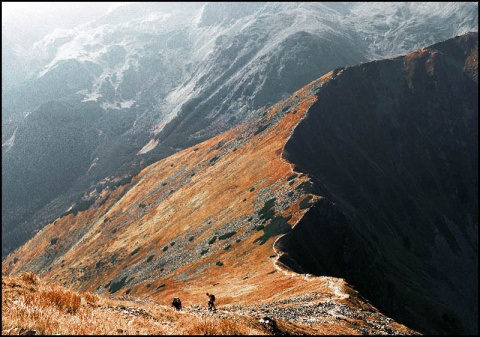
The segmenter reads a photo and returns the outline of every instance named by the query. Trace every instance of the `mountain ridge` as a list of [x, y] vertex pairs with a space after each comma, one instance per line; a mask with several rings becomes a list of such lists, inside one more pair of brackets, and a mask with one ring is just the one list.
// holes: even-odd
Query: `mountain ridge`
[[[448, 234], [461, 224], [478, 232], [478, 220], [464, 222], [478, 206], [473, 178], [478, 169], [472, 160], [453, 169], [468, 170], [446, 185], [438, 185], [441, 190], [473, 185], [454, 198], [468, 200], [457, 210], [445, 206], [444, 211], [458, 213], [460, 218], [437, 224], [437, 217], [425, 223], [403, 224], [399, 219], [404, 211], [419, 201], [389, 196], [389, 180], [380, 179], [390, 157], [372, 159], [368, 156], [406, 151], [415, 137], [410, 136], [425, 119], [407, 118], [400, 125], [394, 114], [406, 110], [404, 102], [429, 114], [440, 112], [447, 117], [454, 111], [453, 120], [466, 117], [467, 133], [459, 123], [455, 131], [429, 135], [441, 141], [437, 147], [414, 145], [429, 150], [431, 159], [447, 150], [449, 156], [475, 154], [475, 143], [467, 140], [479, 133], [471, 119], [478, 118], [478, 102], [475, 52], [478, 48], [478, 33], [471, 33], [397, 58], [333, 70], [270, 108], [257, 111], [255, 117], [237, 127], [150, 165], [129, 181], [102, 190], [90, 208], [71, 212], [42, 229], [35, 237], [2, 262], [2, 272], [9, 274], [32, 270], [52, 282], [77, 289], [128, 296], [151, 296], [164, 299], [177, 295], [198, 301], [212, 288], [225, 294], [222, 305], [259, 301], [263, 303], [295, 297], [308, 291], [335, 299], [350, 306], [362, 299], [325, 286], [333, 281], [345, 284], [343, 278], [360, 288], [376, 305], [427, 332], [475, 332], [475, 285], [475, 242], [454, 251], [461, 237], [456, 234], [453, 241]], [[431, 161], [421, 162], [416, 155], [414, 170], [396, 165], [409, 181], [430, 181], [422, 167], [429, 167]], [[466, 258], [462, 268], [473, 274], [466, 280], [448, 264], [444, 271], [435, 260], [459, 254]], [[469, 290], [465, 308], [460, 308], [454, 302], [465, 294], [443, 282], [437, 275], [453, 270], [453, 280]], [[351, 104], [368, 117], [367, 122], [343, 123], [343, 130], [335, 125], [343, 114], [349, 114]], [[433, 234], [447, 242], [433, 260], [428, 246], [418, 238], [430, 238]], [[393, 141], [395, 150], [378, 151], [389, 144], [388, 127], [398, 128], [408, 142]], [[458, 110], [438, 109], [438, 101], [453, 99]], [[461, 138], [455, 151], [441, 146], [452, 143], [442, 137]], [[439, 130], [452, 124], [449, 118], [436, 118]], [[422, 300], [415, 294], [413, 305], [408, 298], [416, 292], [430, 292]], [[368, 90], [397, 90], [397, 95], [384, 95]], [[382, 125], [382, 141], [373, 141], [378, 125]], [[449, 296], [440, 302], [435, 287], [441, 288]], [[373, 196], [380, 192], [386, 201], [382, 206]], [[356, 160], [335, 167], [335, 163], [350, 157]], [[396, 224], [384, 226], [375, 214]], [[347, 92], [357, 95], [356, 99], [344, 100]], [[355, 147], [344, 141], [349, 137], [355, 139]], [[420, 232], [416, 237], [406, 233], [413, 229]], [[425, 280], [423, 267], [433, 276]], [[423, 213], [417, 208], [420, 220], [429, 217]], [[429, 316], [422, 314], [424, 306], [430, 309]], [[430, 92], [430, 100], [423, 101], [426, 91]], [[391, 235], [392, 230], [401, 232], [400, 236]], [[360, 72], [365, 79], [359, 81], [356, 77]], [[402, 273], [407, 273], [412, 281], [406, 279]], [[338, 144], [343, 137], [343, 150]], [[339, 90], [343, 85], [351, 90]], [[362, 149], [366, 138], [368, 147]], [[398, 260], [392, 267], [388, 262]], [[322, 145], [322, 137], [329, 141]]]
[[[10, 62], [5, 74], [13, 88], [2, 93], [2, 164], [2, 175], [6, 178], [2, 188], [3, 257], [28, 239], [34, 232], [61, 215], [71, 207], [76, 208], [83, 203], [82, 196], [101, 189], [105, 181], [128, 179], [149, 164], [218, 134], [251, 118], [252, 111], [273, 104], [329, 70], [378, 58], [390, 57], [476, 28], [478, 4], [472, 3], [423, 4], [409, 3], [394, 3], [389, 5], [332, 3], [243, 3], [224, 5], [217, 3], [177, 4], [160, 4], [136, 3], [120, 7], [99, 20], [67, 30], [57, 30], [34, 45], [15, 49], [14, 30], [6, 26], [3, 52], [8, 60], [17, 60], [22, 63]], [[85, 116], [74, 136], [81, 137], [78, 143], [67, 143], [68, 139], [55, 139], [58, 127], [35, 129], [35, 114], [40, 114], [48, 120], [51, 104], [44, 105], [49, 99], [57, 102], [55, 109], [64, 109], [67, 120]], [[40, 177], [49, 177], [51, 169], [42, 156], [49, 152], [48, 162], [76, 161], [76, 152], [81, 152], [84, 159], [76, 168], [58, 166], [62, 186], [71, 186], [66, 192], [59, 188], [44, 196]], [[30, 72], [30, 80], [13, 85], [16, 75]], [[61, 149], [62, 157], [47, 151], [63, 142], [69, 144]], [[70, 131], [68, 122], [59, 132], [64, 135]], [[10, 177], [25, 182], [18, 187]], [[19, 55], [22, 50], [34, 55]], [[97, 114], [96, 118], [90, 118], [92, 111]]]

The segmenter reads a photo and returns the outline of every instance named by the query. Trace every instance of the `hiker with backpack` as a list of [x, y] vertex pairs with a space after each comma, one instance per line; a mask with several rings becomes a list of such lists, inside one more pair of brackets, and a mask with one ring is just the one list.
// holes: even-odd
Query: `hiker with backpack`
[[214, 306], [215, 299], [215, 295], [211, 294], [210, 295], [207, 291], [206, 295], [207, 295], [209, 299], [208, 302], [208, 310], [211, 310], [216, 311], [215, 304]]
[[177, 297], [176, 296], [173, 300], [172, 305], [177, 311], [181, 311], [182, 309], [182, 305], [181, 300]]

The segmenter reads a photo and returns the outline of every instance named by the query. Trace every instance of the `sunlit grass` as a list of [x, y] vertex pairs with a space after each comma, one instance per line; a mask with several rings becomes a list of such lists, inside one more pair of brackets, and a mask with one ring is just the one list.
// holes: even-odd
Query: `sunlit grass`
[[[140, 307], [137, 303], [114, 300], [90, 293], [79, 293], [60, 286], [46, 284], [33, 273], [25, 273], [15, 277], [2, 277], [2, 335], [17, 334], [21, 331], [34, 330], [36, 334], [87, 335], [104, 335], [173, 334], [188, 335], [192, 334], [225, 335], [242, 335], [263, 334], [263, 331], [250, 327], [248, 323], [214, 317], [203, 317], [184, 312], [176, 312], [171, 308], [152, 303], [148, 303]], [[141, 314], [133, 314], [134, 310], [141, 310]]]

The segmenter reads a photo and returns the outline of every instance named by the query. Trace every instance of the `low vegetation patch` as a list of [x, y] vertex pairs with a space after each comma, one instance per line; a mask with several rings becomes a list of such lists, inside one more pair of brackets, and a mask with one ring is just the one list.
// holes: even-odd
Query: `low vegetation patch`
[[295, 173], [293, 174], [287, 178], [287, 181], [289, 181], [296, 178], [298, 175], [299, 174]]
[[127, 275], [120, 280], [121, 281], [111, 283], [111, 284], [108, 291], [113, 294], [122, 288], [123, 288], [126, 283], [126, 281]]
[[263, 209], [260, 209], [258, 213], [259, 217], [260, 220], [264, 220], [264, 222], [272, 218], [275, 212], [274, 213], [273, 207], [276, 200], [276, 198], [272, 198], [272, 199], [267, 200], [262, 208]]
[[219, 156], [214, 156], [214, 157], [210, 159], [210, 164], [212, 165], [216, 164], [215, 163], [219, 158]]
[[264, 234], [258, 238], [254, 240], [254, 243], [258, 242], [262, 245], [270, 238], [278, 235], [287, 233], [292, 228], [287, 222], [292, 218], [291, 214], [287, 217], [279, 216], [273, 218], [269, 224], [263, 228]]
[[266, 227], [262, 224], [259, 225], [254, 228], [254, 229], [258, 231], [262, 230]]
[[220, 240], [224, 240], [233, 236], [236, 234], [236, 231], [232, 231], [228, 232], [224, 234], [219, 236], [218, 239]]
[[255, 130], [254, 135], [256, 135], [262, 132], [270, 126], [270, 123], [268, 123], [264, 125], [260, 125], [256, 131]]

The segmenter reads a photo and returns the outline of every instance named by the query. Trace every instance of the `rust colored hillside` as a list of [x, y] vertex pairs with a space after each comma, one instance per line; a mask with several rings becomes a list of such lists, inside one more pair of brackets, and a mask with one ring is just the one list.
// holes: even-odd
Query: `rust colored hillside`
[[[319, 329], [313, 329], [305, 325], [276, 320], [276, 326], [264, 324], [262, 319], [248, 313], [245, 307], [241, 313], [231, 310], [220, 309], [215, 312], [210, 312], [198, 306], [183, 306], [182, 311], [176, 311], [173, 307], [159, 304], [151, 300], [141, 300], [131, 301], [111, 299], [88, 292], [81, 293], [56, 285], [48, 284], [32, 273], [23, 273], [14, 277], [3, 277], [2, 282], [2, 335], [50, 335], [55, 334], [70, 335], [235, 335], [304, 334], [318, 333], [322, 334], [343, 333], [355, 333], [356, 331], [348, 328], [344, 318], [337, 322], [331, 317], [329, 322]], [[375, 314], [364, 311], [364, 315], [373, 321], [379, 318]], [[336, 307], [329, 302], [328, 311]], [[405, 330], [393, 330], [400, 333]]]
[[206, 292], [215, 293], [219, 310], [255, 317], [270, 316], [286, 324], [294, 324], [297, 333], [351, 334], [410, 333], [414, 332], [384, 316], [364, 300], [342, 279], [293, 273], [278, 261], [281, 257], [274, 245], [275, 241], [299, 222], [303, 215], [320, 196], [313, 195], [309, 176], [295, 172], [295, 168], [282, 158], [284, 147], [293, 130], [316, 99], [315, 90], [336, 76], [331, 72], [267, 110], [258, 112], [255, 118], [243, 125], [158, 162], [141, 171], [129, 184], [105, 190], [87, 211], [69, 214], [48, 225], [26, 244], [2, 262], [2, 273], [12, 275], [27, 271], [35, 272], [48, 282], [78, 290], [113, 296], [124, 299], [147, 298], [161, 305], [169, 305], [173, 297], [180, 297], [185, 306], [200, 309], [206, 305]]

